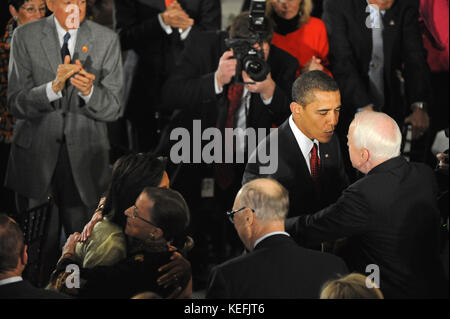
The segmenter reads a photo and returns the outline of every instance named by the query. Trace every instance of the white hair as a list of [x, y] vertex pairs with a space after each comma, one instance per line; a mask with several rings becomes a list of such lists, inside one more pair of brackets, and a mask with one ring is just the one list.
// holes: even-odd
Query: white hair
[[351, 125], [354, 125], [353, 136], [354, 144], [358, 149], [365, 148], [369, 150], [370, 156], [374, 161], [385, 160], [399, 156], [401, 147], [402, 137], [400, 130], [396, 122], [390, 117], [384, 113], [378, 112], [363, 111], [356, 114], [354, 119]]
[[289, 200], [288, 191], [274, 179], [261, 178], [253, 180], [243, 185], [239, 193], [239, 202], [241, 206], [253, 209], [256, 217], [263, 221], [275, 221], [284, 220], [288, 212], [289, 206]]

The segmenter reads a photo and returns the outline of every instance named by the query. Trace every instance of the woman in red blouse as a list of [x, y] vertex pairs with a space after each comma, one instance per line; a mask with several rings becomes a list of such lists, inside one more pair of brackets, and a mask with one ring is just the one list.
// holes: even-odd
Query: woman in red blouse
[[329, 46], [325, 24], [319, 19], [310, 16], [313, 8], [312, 0], [268, 0], [268, 7], [267, 5], [268, 15], [276, 22], [275, 31], [272, 43], [297, 58], [299, 65], [297, 72], [297, 76], [304, 72], [315, 70], [321, 70], [331, 75], [330, 71], [326, 69]]

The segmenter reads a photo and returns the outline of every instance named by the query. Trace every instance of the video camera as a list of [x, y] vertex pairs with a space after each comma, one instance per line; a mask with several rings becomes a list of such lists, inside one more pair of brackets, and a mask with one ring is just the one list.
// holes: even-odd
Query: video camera
[[[251, 0], [249, 15], [249, 30], [252, 36], [248, 39], [237, 38], [233, 39], [226, 39], [225, 42], [228, 49], [233, 49], [234, 56], [237, 60], [236, 73], [233, 81], [238, 84], [253, 84], [254, 82], [247, 83], [243, 81], [242, 75], [242, 71], [245, 71], [253, 81], [260, 82], [265, 80], [270, 72], [270, 68], [265, 60], [263, 46], [263, 40], [264, 36], [267, 31], [267, 22], [265, 16], [266, 4], [266, 0]], [[259, 44], [259, 49], [254, 48], [255, 44]]]

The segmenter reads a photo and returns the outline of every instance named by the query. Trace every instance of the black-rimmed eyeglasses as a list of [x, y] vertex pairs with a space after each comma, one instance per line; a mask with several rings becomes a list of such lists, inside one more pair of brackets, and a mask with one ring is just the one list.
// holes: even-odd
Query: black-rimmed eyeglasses
[[143, 221], [148, 224], [149, 224], [157, 228], [159, 228], [160, 227], [150, 221], [147, 220], [140, 216], [139, 217], [138, 210], [138, 209], [136, 205], [134, 205], [133, 208], [131, 216], [133, 218], [137, 218]]
[[[234, 216], [235, 214], [248, 208], [249, 207], [242, 207], [242, 208], [235, 210], [231, 211], [227, 211], [226, 214], [229, 219], [229, 220], [233, 225], [234, 223]], [[254, 214], [255, 211], [253, 209], [249, 208]]]

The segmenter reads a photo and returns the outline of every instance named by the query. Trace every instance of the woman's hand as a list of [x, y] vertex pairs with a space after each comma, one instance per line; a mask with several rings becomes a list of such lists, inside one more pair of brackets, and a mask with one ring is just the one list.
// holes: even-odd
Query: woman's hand
[[101, 221], [103, 218], [103, 211], [104, 203], [106, 199], [105, 197], [101, 198], [98, 206], [90, 221], [86, 224], [81, 234], [79, 242], [84, 242], [91, 236], [92, 230], [97, 222]]
[[166, 288], [170, 286], [175, 286], [175, 291], [172, 295], [176, 292], [181, 293], [183, 288], [189, 281], [191, 277], [191, 266], [190, 262], [186, 259], [178, 252], [174, 252], [170, 259], [172, 260], [167, 264], [162, 266], [157, 270], [164, 274], [157, 279], [157, 284]]

